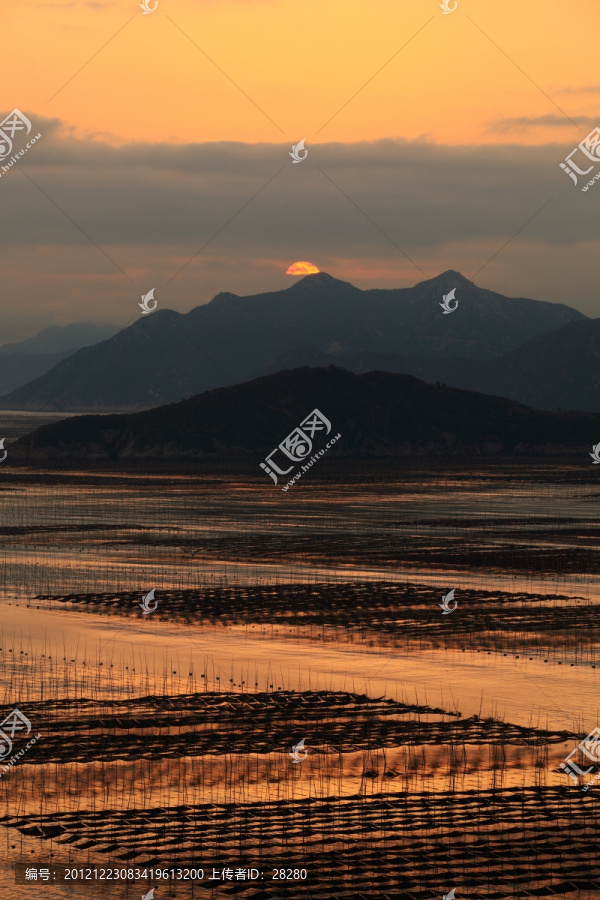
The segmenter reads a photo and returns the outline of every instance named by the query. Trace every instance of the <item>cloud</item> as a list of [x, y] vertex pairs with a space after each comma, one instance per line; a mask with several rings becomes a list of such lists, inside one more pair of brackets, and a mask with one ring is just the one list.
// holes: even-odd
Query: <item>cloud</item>
[[24, 109], [42, 138], [0, 178], [0, 238], [3, 248], [3, 294], [13, 301], [3, 320], [9, 330], [5, 340], [22, 338], [18, 325], [38, 320], [40, 328], [52, 321], [81, 321], [94, 309], [98, 320], [117, 321], [136, 313], [140, 295], [155, 286], [161, 302], [184, 311], [226, 289], [245, 294], [287, 285], [285, 271], [292, 260], [312, 260], [320, 269], [365, 286], [401, 286], [454, 267], [470, 277], [494, 258], [477, 282], [505, 292], [567, 302], [597, 316], [594, 262], [598, 252], [600, 184], [583, 195], [558, 166], [582, 137], [569, 135], [562, 144], [451, 146], [426, 141], [384, 140], [375, 142], [307, 144], [308, 156], [300, 165], [291, 164], [288, 144], [201, 143], [180, 145], [138, 143], [116, 146], [99, 137], [78, 138], [55, 119], [44, 119]]
[[115, 0], [64, 0], [64, 2], [51, 2], [48, 1], [41, 4], [47, 8], [64, 10], [82, 8], [89, 9], [95, 11], [105, 11], [115, 5]]
[[572, 87], [570, 86], [561, 88], [553, 89], [552, 94], [565, 94], [569, 95], [578, 94], [600, 93], [600, 85], [586, 85], [588, 86]]
[[[138, 143], [115, 147], [96, 139], [82, 140], [61, 132], [55, 121], [30, 116], [43, 138], [0, 179], [2, 210], [0, 236], [5, 244], [81, 246], [82, 231], [101, 244], [116, 247], [158, 245], [194, 252], [207, 241], [220, 250], [266, 253], [299, 245], [344, 253], [387, 248], [394, 242], [412, 250], [441, 246], [445, 241], [511, 237], [550, 197], [553, 205], [528, 228], [528, 237], [566, 245], [599, 233], [592, 207], [559, 168], [559, 164], [580, 139], [569, 138], [563, 145], [455, 147], [426, 142], [387, 140], [349, 144], [331, 143], [308, 145], [308, 157], [301, 165], [290, 165], [287, 145], [224, 142], [180, 145]], [[566, 228], [563, 215], [572, 210], [577, 212]]]
[[541, 116], [528, 116], [500, 119], [489, 125], [486, 132], [502, 134], [512, 132], [522, 133], [535, 128], [567, 128], [573, 131], [573, 120], [583, 128], [592, 128], [600, 124], [600, 116], [573, 116], [572, 120], [557, 114], [548, 114]]

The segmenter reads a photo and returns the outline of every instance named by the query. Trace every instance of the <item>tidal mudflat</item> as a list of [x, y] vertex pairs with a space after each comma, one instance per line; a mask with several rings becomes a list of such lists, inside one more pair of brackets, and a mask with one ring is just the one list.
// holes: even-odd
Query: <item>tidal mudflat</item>
[[[549, 896], [600, 897], [597, 786], [584, 793], [558, 766], [598, 723], [600, 600], [596, 472], [587, 462], [418, 467], [310, 481], [282, 496], [259, 478], [244, 476], [1, 468], [0, 641], [2, 718], [17, 706], [43, 737], [0, 780], [0, 845], [4, 869], [0, 897], [40, 897], [40, 885], [14, 887], [14, 862], [133, 867], [203, 866], [206, 879], [191, 883], [54, 884], [44, 890], [47, 897], [137, 897], [154, 886], [157, 899], [240, 894], [244, 897], [440, 898], [455, 887], [459, 898]], [[208, 880], [213, 868], [256, 868], [261, 879]], [[445, 616], [439, 602], [453, 588], [457, 609]], [[154, 589], [156, 610], [145, 616], [139, 602]], [[307, 878], [273, 878], [281, 870], [306, 870]], [[291, 748], [305, 741], [295, 762]]]

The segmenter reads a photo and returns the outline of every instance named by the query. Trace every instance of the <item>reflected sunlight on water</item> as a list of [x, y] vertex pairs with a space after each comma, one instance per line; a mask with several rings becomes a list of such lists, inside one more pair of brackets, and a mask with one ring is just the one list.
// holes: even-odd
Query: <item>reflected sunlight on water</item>
[[[182, 804], [294, 803], [303, 798], [405, 796], [566, 784], [558, 765], [575, 745], [573, 735], [598, 725], [598, 670], [575, 647], [583, 634], [553, 648], [555, 625], [520, 649], [528, 634], [523, 624], [510, 637], [517, 649], [500, 652], [485, 644], [504, 611], [493, 595], [481, 627], [470, 630], [468, 643], [436, 644], [439, 612], [421, 604], [408, 611], [406, 622], [426, 636], [394, 647], [404, 623], [386, 632], [365, 629], [360, 641], [334, 618], [310, 627], [266, 617], [184, 622], [170, 614], [164, 591], [225, 591], [236, 586], [313, 584], [330, 585], [335, 610], [335, 586], [346, 582], [418, 584], [457, 590], [458, 610], [444, 622], [449, 635], [471, 608], [459, 596], [468, 590], [540, 595], [516, 607], [584, 610], [600, 597], [595, 527], [598, 491], [574, 478], [549, 485], [533, 465], [519, 482], [512, 467], [478, 474], [456, 471], [434, 484], [429, 474], [369, 484], [314, 484], [284, 501], [256, 479], [41, 472], [39, 483], [30, 483], [31, 474], [3, 468], [0, 516], [0, 690], [3, 704], [22, 708], [42, 734], [37, 764], [23, 760], [0, 781], [2, 810], [52, 823], [64, 813], [110, 810], [109, 820], [132, 807], [166, 813]], [[260, 727], [244, 752], [219, 731], [224, 725], [186, 719], [207, 698], [222, 695], [224, 716], [233, 696], [262, 698], [244, 727], [282, 700], [293, 705], [316, 691], [414, 704], [420, 728], [460, 712], [482, 735], [424, 743], [407, 738], [385, 746], [357, 747], [360, 728], [336, 751], [337, 719], [325, 725], [328, 741], [312, 746], [309, 761], [297, 768], [290, 764], [288, 746], [311, 733], [311, 721], [266, 718], [280, 748], [256, 750]], [[77, 822], [79, 840], [61, 846], [5, 827], [0, 832], [0, 854], [6, 863], [56, 852], [56, 859], [102, 862], [94, 835], [89, 843], [84, 818]], [[525, 729], [562, 733], [551, 742], [498, 744], [485, 736], [492, 717]], [[139, 886], [97, 885], [75, 889], [84, 897], [139, 897]], [[91, 595], [132, 592], [131, 609], [98, 605]], [[148, 618], [137, 611], [136, 598], [155, 587], [160, 608]], [[136, 757], [127, 749], [140, 733], [166, 750]], [[154, 697], [156, 710], [113, 709], [112, 702]], [[158, 726], [161, 715], [192, 694], [191, 709]], [[196, 753], [187, 741], [201, 737], [225, 748]], [[75, 896], [71, 887], [54, 885], [43, 892], [51, 900]], [[102, 733], [104, 751], [88, 760], [85, 747]], [[41, 897], [40, 886], [18, 888], [23, 898]], [[65, 736], [65, 759], [52, 757], [59, 736]], [[75, 725], [87, 716], [92, 716], [83, 741]], [[81, 603], [65, 605], [56, 597], [75, 594]], [[192, 897], [191, 888], [184, 887], [164, 896]], [[588, 629], [586, 649], [592, 654], [595, 631]], [[324, 698], [324, 722], [332, 714]], [[0, 900], [13, 896], [0, 886]], [[193, 896], [211, 896], [196, 887]]]

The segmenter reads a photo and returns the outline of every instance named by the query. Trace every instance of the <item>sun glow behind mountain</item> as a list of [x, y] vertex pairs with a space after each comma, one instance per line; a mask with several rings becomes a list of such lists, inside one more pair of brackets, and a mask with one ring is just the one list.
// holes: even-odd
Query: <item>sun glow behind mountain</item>
[[285, 274], [297, 276], [302, 276], [310, 274], [317, 274], [320, 270], [313, 264], [307, 261], [298, 261], [291, 265], [290, 265]]

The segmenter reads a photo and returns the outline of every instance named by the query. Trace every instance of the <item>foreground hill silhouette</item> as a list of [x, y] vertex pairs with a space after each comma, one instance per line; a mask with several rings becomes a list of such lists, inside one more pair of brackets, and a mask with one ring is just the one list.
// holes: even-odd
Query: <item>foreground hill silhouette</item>
[[[243, 298], [227, 292], [183, 315], [165, 308], [141, 318], [109, 340], [80, 350], [42, 376], [0, 398], [0, 404], [7, 409], [78, 411], [137, 410], [179, 400], [216, 387], [244, 382], [270, 371], [278, 360], [303, 348], [326, 356], [325, 363], [355, 368], [345, 357], [402, 355], [488, 360], [513, 351], [527, 341], [549, 333], [570, 322], [587, 322], [586, 316], [567, 306], [526, 299], [508, 298], [476, 286], [454, 270], [406, 289], [364, 291], [324, 273], [306, 276], [286, 289]], [[459, 311], [445, 316], [439, 306], [444, 294], [456, 290]], [[276, 367], [279, 371], [299, 364], [283, 360]], [[389, 368], [381, 363], [368, 368]]]
[[505, 399], [422, 382], [410, 376], [380, 372], [357, 375], [336, 367], [306, 368], [281, 372], [240, 385], [217, 389], [184, 401], [133, 414], [92, 415], [78, 416], [40, 428], [10, 446], [11, 459], [99, 460], [256, 459], [256, 465], [317, 407], [332, 423], [332, 435], [342, 434], [330, 455], [354, 458], [384, 458], [414, 455], [449, 454], [581, 455], [582, 463], [591, 464], [588, 454], [600, 438], [600, 416], [582, 412], [553, 413], [532, 409]]

